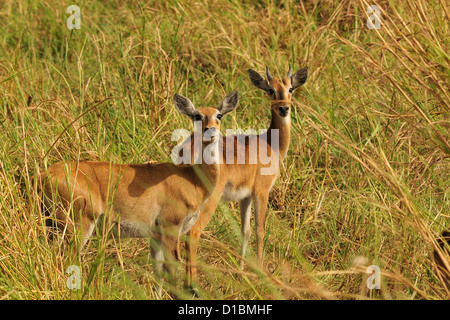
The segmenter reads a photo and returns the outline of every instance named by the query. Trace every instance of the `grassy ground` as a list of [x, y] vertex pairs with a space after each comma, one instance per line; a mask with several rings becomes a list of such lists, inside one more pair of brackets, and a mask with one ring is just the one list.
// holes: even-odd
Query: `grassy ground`
[[[285, 75], [290, 62], [295, 70], [308, 65], [311, 74], [304, 88], [297, 90], [292, 115], [291, 147], [270, 197], [263, 272], [253, 269], [254, 251], [249, 252], [247, 267], [241, 272], [237, 264], [240, 244], [240, 225], [238, 204], [221, 203], [199, 244], [201, 298], [214, 299], [365, 299], [448, 299], [450, 295], [437, 275], [431, 256], [439, 233], [450, 226], [449, 196], [449, 106], [449, 8], [444, 1], [382, 1], [382, 29], [368, 30], [366, 8], [375, 2], [322, 0], [312, 1], [150, 1], [137, 4], [133, 1], [79, 1], [82, 29], [70, 31], [66, 26], [68, 1], [21, 1], [3, 0], [0, 4], [0, 208], [0, 299], [151, 299], [156, 297], [147, 240], [91, 240], [82, 255], [82, 290], [67, 290], [65, 269], [70, 262], [55, 245], [42, 240], [43, 228], [31, 181], [35, 173], [62, 159], [84, 159], [134, 163], [156, 160], [170, 161], [171, 133], [178, 128], [192, 129], [189, 121], [175, 111], [171, 97], [178, 91], [188, 97], [198, 106], [216, 106], [224, 95], [236, 89], [242, 94], [239, 108], [224, 120], [222, 128], [268, 128], [270, 121], [268, 98], [249, 83], [247, 69], [263, 70], [267, 63], [273, 75]], [[377, 264], [382, 272], [381, 290], [366, 289], [366, 267]], [[181, 291], [180, 297], [191, 298]], [[180, 267], [180, 279], [185, 271]]]

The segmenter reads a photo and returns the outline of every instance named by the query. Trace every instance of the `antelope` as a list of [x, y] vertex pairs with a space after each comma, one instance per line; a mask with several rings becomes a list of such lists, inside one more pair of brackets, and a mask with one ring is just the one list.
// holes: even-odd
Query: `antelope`
[[[197, 249], [200, 236], [204, 228], [211, 218], [220, 200], [227, 201], [238, 201], [240, 204], [241, 230], [243, 237], [241, 256], [245, 256], [251, 232], [250, 224], [251, 208], [252, 202], [254, 206], [257, 259], [258, 264], [262, 267], [266, 217], [269, 194], [279, 173], [279, 163], [283, 161], [288, 151], [290, 140], [291, 121], [290, 116], [291, 99], [294, 91], [306, 82], [308, 75], [308, 68], [301, 69], [292, 75], [291, 65], [286, 77], [279, 79], [271, 75], [266, 65], [267, 80], [256, 71], [249, 69], [249, 77], [253, 85], [267, 93], [271, 100], [271, 122], [266, 134], [248, 135], [244, 143], [238, 134], [221, 139], [223, 151], [220, 163], [220, 169], [216, 188], [204, 205], [196, 222], [190, 230], [186, 245], [187, 252], [186, 265], [187, 270], [186, 286], [197, 293], [195, 285], [197, 281]], [[262, 162], [256, 153], [260, 154], [260, 151], [266, 151], [268, 156], [276, 161], [276, 170], [267, 174], [270, 165]], [[183, 152], [193, 150], [191, 159], [195, 158], [195, 141], [192, 134], [182, 145]], [[237, 155], [240, 151], [245, 153], [245, 163], [238, 163]], [[279, 139], [273, 139], [275, 135]]]
[[47, 178], [43, 183], [44, 203], [47, 211], [53, 208], [58, 228], [71, 235], [71, 240], [77, 233], [82, 241], [81, 249], [92, 234], [100, 216], [109, 213], [111, 220], [103, 219], [117, 226], [121, 236], [128, 237], [148, 237], [152, 239], [151, 252], [157, 277], [161, 279], [163, 267], [173, 281], [175, 271], [173, 265], [169, 263], [173, 258], [179, 258], [179, 237], [188, 232], [198, 217], [201, 209], [214, 190], [219, 173], [218, 154], [218, 137], [221, 117], [237, 108], [239, 97], [238, 91], [234, 91], [223, 99], [218, 108], [207, 107], [196, 109], [189, 99], [179, 94], [175, 94], [174, 101], [176, 109], [193, 120], [196, 125], [195, 131], [201, 134], [202, 151], [205, 156], [201, 163], [190, 165], [178, 165], [171, 163], [129, 164], [117, 164], [105, 162], [85, 161], [58, 162], [49, 167]]

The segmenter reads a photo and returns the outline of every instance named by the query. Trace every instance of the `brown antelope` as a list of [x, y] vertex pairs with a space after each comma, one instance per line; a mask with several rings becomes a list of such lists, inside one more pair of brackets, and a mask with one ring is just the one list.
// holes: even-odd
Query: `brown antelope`
[[[216, 189], [205, 203], [195, 224], [190, 230], [187, 244], [187, 286], [194, 290], [197, 277], [197, 263], [196, 258], [198, 242], [202, 231], [212, 217], [220, 199], [227, 201], [239, 201], [243, 239], [241, 255], [245, 256], [247, 246], [251, 233], [250, 223], [251, 205], [254, 204], [257, 257], [258, 264], [262, 266], [266, 215], [268, 203], [269, 193], [279, 173], [279, 162], [283, 161], [288, 151], [290, 140], [290, 131], [291, 123], [290, 114], [292, 93], [306, 82], [308, 75], [307, 68], [301, 69], [292, 76], [291, 66], [286, 77], [281, 79], [272, 76], [266, 66], [267, 81], [255, 70], [249, 70], [249, 76], [253, 85], [267, 93], [271, 99], [271, 123], [266, 134], [244, 136], [236, 135], [228, 136], [222, 140], [223, 152]], [[183, 150], [188, 151], [194, 149], [194, 140], [192, 134], [183, 145]], [[263, 162], [260, 155], [265, 153], [274, 163]], [[239, 162], [239, 152], [245, 154], [245, 162]]]
[[195, 222], [203, 205], [215, 188], [220, 168], [218, 164], [218, 135], [222, 116], [234, 110], [238, 104], [239, 96], [235, 90], [223, 99], [218, 109], [208, 107], [196, 109], [190, 100], [177, 93], [173, 98], [178, 111], [196, 121], [201, 121], [201, 126], [196, 126], [202, 137], [201, 142], [204, 159], [200, 164], [186, 165], [176, 165], [172, 163], [130, 164], [116, 164], [105, 162], [84, 161], [58, 162], [49, 167], [47, 178], [43, 183], [44, 202], [47, 210], [54, 208], [57, 226], [69, 234], [81, 236], [82, 246], [91, 235], [100, 216], [106, 213], [112, 217], [104, 220], [116, 223], [121, 236], [138, 237], [149, 237], [153, 239], [151, 249], [156, 275], [161, 276], [163, 264], [172, 280], [176, 269], [168, 262], [179, 254], [177, 245], [180, 236], [187, 233]]

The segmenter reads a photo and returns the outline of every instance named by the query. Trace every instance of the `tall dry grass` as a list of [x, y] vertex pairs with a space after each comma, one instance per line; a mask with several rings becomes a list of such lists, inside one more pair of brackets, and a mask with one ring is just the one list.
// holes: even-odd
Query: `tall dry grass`
[[[245, 270], [239, 269], [240, 224], [237, 204], [221, 203], [201, 242], [199, 253], [201, 298], [222, 299], [449, 299], [450, 293], [436, 272], [431, 253], [435, 250], [448, 262], [448, 255], [436, 244], [440, 233], [449, 227], [449, 42], [449, 9], [444, 1], [381, 1], [381, 30], [366, 29], [368, 1], [214, 1], [174, 1], [139, 3], [130, 0], [82, 3], [82, 29], [71, 31], [66, 28], [66, 1], [32, 2], [4, 0], [0, 5], [0, 141], [0, 297], [10, 299], [155, 299], [155, 285], [147, 240], [93, 238], [76, 262], [62, 253], [58, 241], [47, 242], [32, 179], [37, 172], [62, 159], [83, 159], [135, 163], [151, 160], [170, 161], [171, 133], [177, 128], [190, 128], [190, 123], [175, 112], [170, 98], [177, 91], [187, 96], [198, 106], [215, 106], [224, 94], [237, 88], [242, 98], [235, 115], [224, 121], [222, 128], [266, 128], [270, 124], [268, 98], [251, 86], [246, 73], [248, 68], [263, 70], [267, 63], [274, 75], [284, 75], [290, 62], [296, 69], [308, 65], [311, 78], [296, 95], [292, 116], [292, 144], [270, 198], [264, 270], [254, 267], [254, 252], [250, 252]], [[74, 263], [82, 268], [82, 290], [67, 290], [65, 268]], [[366, 267], [377, 264], [382, 270], [382, 290], [366, 289]], [[179, 284], [179, 297], [191, 298]]]

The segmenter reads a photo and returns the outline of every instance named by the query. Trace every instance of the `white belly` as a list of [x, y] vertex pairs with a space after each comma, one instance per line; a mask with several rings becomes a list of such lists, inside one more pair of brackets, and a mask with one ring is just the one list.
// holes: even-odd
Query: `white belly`
[[225, 201], [239, 201], [243, 199], [248, 198], [251, 194], [251, 193], [250, 189], [244, 187], [238, 188], [234, 188], [234, 186], [229, 183], [228, 182], [225, 186], [221, 199]]
[[137, 221], [127, 221], [121, 220], [119, 224], [120, 226], [120, 233], [122, 237], [137, 238], [147, 238], [151, 236], [153, 230], [152, 226], [150, 226], [144, 223]]

